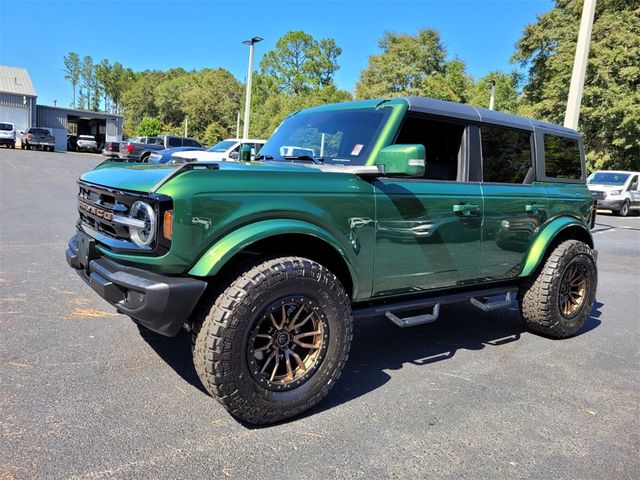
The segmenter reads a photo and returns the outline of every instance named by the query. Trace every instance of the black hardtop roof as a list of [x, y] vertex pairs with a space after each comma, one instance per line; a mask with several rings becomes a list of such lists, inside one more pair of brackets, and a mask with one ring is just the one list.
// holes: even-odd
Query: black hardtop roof
[[559, 135], [575, 137], [580, 135], [575, 130], [554, 124], [497, 111], [469, 105], [446, 101], [416, 96], [404, 96], [403, 99], [408, 103], [410, 111], [412, 111], [434, 115], [451, 117], [466, 120], [484, 122], [514, 128], [532, 130], [537, 127], [552, 130]]

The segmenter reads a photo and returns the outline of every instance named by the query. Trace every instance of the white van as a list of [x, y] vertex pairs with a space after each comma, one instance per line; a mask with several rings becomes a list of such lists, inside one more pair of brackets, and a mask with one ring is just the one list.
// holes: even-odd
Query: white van
[[0, 122], [0, 144], [5, 145], [9, 148], [15, 148], [16, 137], [15, 124], [8, 122]]
[[632, 211], [636, 212], [640, 210], [640, 192], [639, 188], [640, 176], [640, 172], [626, 171], [606, 171], [602, 170], [593, 172], [587, 179], [587, 186], [597, 200], [598, 208], [611, 210], [615, 215], [622, 216], [626, 216]]

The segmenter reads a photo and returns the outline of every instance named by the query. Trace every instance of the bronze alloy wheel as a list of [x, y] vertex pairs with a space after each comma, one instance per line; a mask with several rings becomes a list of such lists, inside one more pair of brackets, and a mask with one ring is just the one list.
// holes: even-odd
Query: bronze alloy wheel
[[312, 376], [321, 364], [327, 349], [329, 330], [328, 322], [321, 308], [309, 298], [297, 295], [278, 300], [269, 306], [257, 322], [249, 337], [247, 353], [250, 370], [257, 381], [268, 390], [287, 390], [300, 386]]
[[576, 314], [581, 308], [585, 298], [585, 294], [587, 290], [588, 274], [585, 266], [576, 262], [569, 265], [565, 271], [560, 286], [560, 291], [558, 299], [559, 308], [562, 315], [568, 318]]

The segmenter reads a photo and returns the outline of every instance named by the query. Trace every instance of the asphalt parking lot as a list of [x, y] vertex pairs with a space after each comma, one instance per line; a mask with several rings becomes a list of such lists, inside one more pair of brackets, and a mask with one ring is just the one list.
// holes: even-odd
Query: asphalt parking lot
[[574, 338], [555, 342], [524, 331], [516, 308], [485, 314], [468, 305], [447, 306], [436, 323], [403, 330], [382, 319], [366, 319], [355, 324], [352, 353], [342, 378], [323, 403], [301, 418], [267, 428], [250, 428], [240, 424], [202, 390], [192, 365], [187, 334], [170, 339], [143, 331], [104, 302], [69, 269], [63, 257], [67, 241], [74, 230], [77, 176], [103, 160], [99, 155], [0, 150], [0, 478], [371, 478], [636, 479], [640, 477], [640, 217], [622, 218], [601, 214], [593, 233], [599, 253], [599, 286], [596, 305], [583, 330]]

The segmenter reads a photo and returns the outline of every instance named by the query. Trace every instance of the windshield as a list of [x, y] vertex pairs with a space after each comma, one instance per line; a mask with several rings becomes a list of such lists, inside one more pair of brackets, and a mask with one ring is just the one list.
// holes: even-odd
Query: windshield
[[623, 185], [629, 177], [630, 174], [625, 173], [605, 172], [595, 172], [590, 178], [587, 183], [591, 184], [614, 185]]
[[224, 140], [215, 145], [212, 146], [207, 149], [208, 152], [217, 152], [221, 153], [226, 151], [237, 143], [236, 141]]
[[0, 130], [3, 131], [12, 131], [13, 129], [13, 125], [8, 123], [0, 123]]
[[270, 138], [261, 150], [257, 159], [274, 160], [290, 160], [311, 158], [315, 160], [334, 164], [355, 165], [364, 165], [377, 138], [392, 110], [391, 107], [359, 109], [301, 112], [286, 119]]

